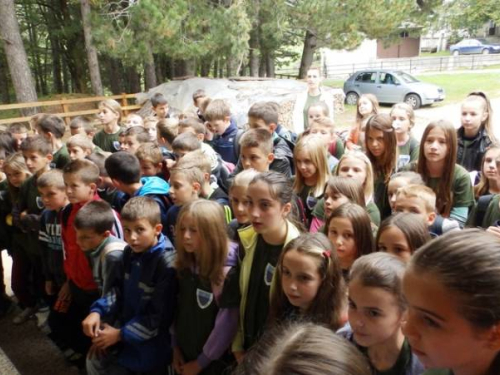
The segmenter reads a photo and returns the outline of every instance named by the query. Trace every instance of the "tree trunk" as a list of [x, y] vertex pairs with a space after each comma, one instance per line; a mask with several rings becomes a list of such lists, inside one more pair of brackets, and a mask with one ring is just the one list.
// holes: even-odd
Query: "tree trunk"
[[275, 76], [275, 67], [274, 54], [271, 52], [267, 52], [266, 55], [266, 63], [267, 77], [274, 78]]
[[120, 94], [124, 91], [123, 89], [122, 82], [123, 68], [117, 59], [108, 58], [108, 71], [107, 75], [109, 80], [109, 85], [113, 94], [118, 95], [116, 94]]
[[209, 77], [210, 73], [210, 69], [212, 64], [212, 60], [210, 58], [206, 57], [202, 57], [202, 59], [200, 63], [201, 67], [200, 68], [200, 75], [203, 77]]
[[249, 45], [250, 49], [249, 54], [249, 59], [250, 77], [259, 77], [259, 66], [260, 62], [259, 57], [259, 41], [257, 33], [257, 30], [254, 29], [250, 35]]
[[228, 55], [226, 59], [226, 69], [227, 77], [232, 77], [236, 76], [236, 71], [237, 65], [236, 67], [237, 62], [235, 61], [235, 57], [231, 55]]
[[103, 91], [99, 67], [99, 62], [96, 49], [93, 44], [92, 39], [92, 33], [90, 19], [90, 14], [91, 10], [89, 0], [81, 0], [81, 10], [83, 29], [89, 69], [91, 82], [92, 93], [97, 96], [102, 96], [104, 92]]
[[0, 51], [0, 100], [3, 104], [7, 104], [10, 103], [10, 87], [9, 82], [10, 80], [8, 76], [8, 68], [3, 52]]
[[157, 85], [154, 56], [153, 54], [151, 45], [148, 42], [147, 47], [147, 51], [144, 57], [145, 91], [156, 86]]
[[155, 58], [156, 63], [155, 66], [156, 72], [157, 84], [163, 83], [165, 81], [163, 72], [164, 60], [164, 55], [156, 55]]
[[261, 51], [261, 57], [259, 65], [259, 77], [266, 77], [267, 73], [266, 56], [264, 51]]
[[299, 73], [299, 78], [303, 80], [306, 76], [307, 72], [312, 64], [315, 52], [317, 48], [317, 40], [316, 35], [309, 30], [307, 30], [305, 35], [303, 51], [301, 61]]
[[128, 85], [127, 92], [130, 93], [137, 93], [142, 91], [141, 89], [140, 78], [139, 74], [137, 72], [136, 68], [132, 66], [133, 67], [128, 67], [126, 68], [127, 72], [127, 81]]
[[[32, 77], [31, 72], [19, 29], [19, 25], [16, 18], [15, 5], [12, 0], [0, 0], [0, 37], [2, 40], [9, 68], [16, 95], [17, 102], [28, 102], [37, 101], [37, 95]], [[35, 108], [30, 108], [22, 111], [23, 115], [31, 115], [37, 112]]]

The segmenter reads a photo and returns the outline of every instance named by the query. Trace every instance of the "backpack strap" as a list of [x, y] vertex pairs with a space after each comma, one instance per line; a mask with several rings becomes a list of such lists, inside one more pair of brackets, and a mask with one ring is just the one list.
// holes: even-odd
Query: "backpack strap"
[[105, 246], [102, 250], [100, 254], [100, 259], [103, 264], [104, 264], [106, 255], [113, 251], [123, 251], [126, 245], [126, 243], [119, 241], [113, 241]]
[[476, 226], [483, 227], [483, 221], [488, 207], [494, 196], [494, 194], [488, 194], [490, 195], [486, 195], [479, 197], [476, 207], [474, 222], [475, 227]]

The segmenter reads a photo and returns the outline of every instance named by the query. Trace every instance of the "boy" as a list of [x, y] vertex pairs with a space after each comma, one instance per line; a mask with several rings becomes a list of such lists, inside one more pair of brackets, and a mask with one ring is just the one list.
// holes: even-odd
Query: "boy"
[[318, 119], [311, 121], [309, 125], [309, 134], [315, 134], [321, 137], [325, 142], [328, 148], [329, 154], [339, 160], [344, 153], [344, 146], [342, 141], [340, 137], [335, 134], [334, 121], [327, 117], [323, 117]]
[[204, 89], [198, 89], [192, 94], [193, 103], [196, 109], [196, 113], [200, 121], [204, 122], [206, 121], [200, 109], [201, 102], [207, 97]]
[[70, 127], [70, 134], [73, 136], [79, 134], [86, 136], [92, 141], [93, 137], [96, 132], [94, 127], [90, 119], [86, 117], [82, 116], [77, 116], [71, 120], [69, 127]]
[[139, 161], [141, 169], [141, 176], [146, 177], [157, 176], [161, 178], [162, 176], [163, 160], [163, 156], [160, 147], [153, 143], [149, 142], [141, 145], [137, 150], [135, 154]]
[[64, 121], [61, 117], [53, 115], [46, 115], [40, 119], [37, 125], [37, 131], [52, 143], [53, 151], [53, 159], [51, 167], [53, 168], [62, 169], [70, 160], [70, 159], [66, 145], [62, 141], [65, 131], [65, 125]]
[[169, 107], [167, 99], [160, 93], [156, 93], [151, 99], [152, 109], [153, 111], [155, 116], [160, 120], [164, 119], [169, 118], [171, 117], [169, 113]]
[[[278, 119], [278, 113], [275, 105], [271, 103], [261, 102], [260, 103], [256, 103], [249, 109], [248, 116], [250, 129], [256, 129], [261, 128], [267, 130], [272, 135], [273, 143], [273, 149], [274, 159], [270, 166], [270, 170], [280, 172], [291, 178], [293, 174], [293, 149], [292, 144], [279, 136], [276, 133]], [[237, 174], [242, 169], [239, 165], [233, 174]]]
[[170, 197], [174, 205], [168, 210], [166, 217], [164, 232], [171, 241], [175, 244], [175, 226], [179, 212], [184, 204], [200, 198], [201, 193], [204, 182], [204, 173], [198, 168], [180, 163], [179, 163], [171, 170], [170, 181]]
[[214, 150], [221, 156], [224, 161], [236, 165], [238, 160], [239, 153], [236, 144], [237, 144], [238, 134], [242, 134], [242, 131], [239, 132], [235, 121], [231, 117], [230, 106], [223, 100], [217, 99], [211, 101], [204, 113], [204, 115], [210, 125], [211, 131], [215, 134], [211, 144]]
[[96, 146], [93, 143], [89, 138], [80, 134], [76, 134], [78, 135], [71, 136], [68, 140], [66, 144], [69, 156], [71, 160], [84, 159], [91, 154]]
[[[286, 141], [291, 146], [292, 150], [297, 141], [297, 134], [287, 129], [283, 126], [279, 124], [279, 112], [280, 108], [278, 103], [274, 102], [257, 102], [252, 105], [251, 109], [252, 117], [252, 121], [266, 117], [268, 117], [263, 121], [268, 124], [271, 123], [277, 124], [274, 130], [275, 133]], [[248, 116], [250, 117], [250, 113]]]
[[114, 186], [119, 190], [125, 193], [120, 206], [121, 208], [130, 198], [140, 196], [148, 196], [156, 201], [160, 208], [162, 222], [166, 227], [166, 218], [167, 212], [171, 205], [168, 195], [170, 187], [168, 183], [162, 179], [154, 176], [141, 178], [141, 169], [139, 161], [135, 155], [120, 151], [109, 156], [105, 162], [105, 168]]
[[189, 152], [201, 149], [201, 143], [195, 135], [189, 132], [181, 133], [174, 139], [172, 145], [172, 149], [177, 161], [180, 160], [183, 156]]
[[92, 153], [85, 159], [92, 161], [99, 169], [99, 180], [97, 188], [97, 193], [101, 199], [105, 201], [111, 205], [112, 209], [118, 212], [121, 207], [123, 198], [125, 194], [114, 187], [112, 182], [106, 170], [105, 165], [105, 161], [107, 156], [101, 153]]
[[243, 169], [246, 170], [252, 168], [259, 172], [264, 172], [268, 171], [270, 166], [274, 160], [272, 135], [265, 129], [259, 129], [251, 129], [244, 133], [240, 141], [240, 162]]
[[141, 144], [145, 143], [149, 141], [149, 136], [147, 132], [144, 127], [136, 126], [127, 129], [121, 133], [121, 137], [123, 137], [123, 143], [121, 143], [121, 151], [125, 151], [134, 154]]
[[19, 151], [22, 141], [28, 137], [28, 130], [26, 126], [22, 123], [14, 123], [9, 126], [9, 130], [8, 131], [16, 141], [16, 151]]
[[[63, 268], [63, 253], [61, 233], [61, 224], [59, 218], [59, 213], [69, 202], [66, 195], [63, 176], [61, 171], [56, 169], [45, 172], [37, 179], [37, 185], [40, 195], [41, 200], [45, 207], [41, 215], [39, 234], [40, 247], [43, 273], [45, 278], [45, 292], [48, 297], [50, 311], [48, 317], [48, 323], [52, 333], [52, 338], [56, 340], [62, 338], [61, 333], [64, 328], [62, 322], [65, 316], [61, 316], [64, 308], [57, 303], [57, 296], [66, 279]], [[43, 321], [38, 321], [39, 326], [43, 325]]]
[[82, 207], [75, 216], [74, 225], [76, 232], [76, 237], [77, 243], [89, 259], [94, 281], [97, 284], [101, 297], [107, 294], [111, 288], [121, 282], [123, 274], [122, 256], [126, 243], [120, 239], [115, 237], [111, 234], [116, 218], [111, 206], [106, 201], [91, 201]]
[[460, 229], [458, 222], [436, 215], [435, 209], [436, 201], [436, 196], [433, 190], [426, 186], [422, 185], [408, 185], [398, 189], [394, 206], [395, 208], [395, 212], [408, 212], [420, 215], [429, 227], [430, 234], [435, 237], [450, 231]]
[[144, 122], [143, 118], [139, 115], [134, 113], [130, 113], [132, 114], [127, 115], [124, 122], [124, 125], [126, 129], [136, 126], [142, 127], [144, 126]]
[[26, 138], [21, 145], [21, 149], [27, 168], [33, 174], [20, 187], [18, 208], [14, 207], [12, 213], [14, 220], [26, 235], [25, 241], [21, 243], [19, 254], [15, 254], [19, 259], [23, 265], [20, 276], [26, 283], [25, 298], [23, 298], [23, 311], [13, 319], [13, 323], [20, 324], [28, 320], [37, 310], [37, 300], [44, 294], [44, 280], [41, 267], [41, 251], [38, 239], [39, 233], [40, 216], [43, 206], [39, 196], [37, 185], [37, 180], [42, 174], [50, 169], [50, 165], [53, 159], [52, 150], [52, 146], [47, 139], [40, 135]]
[[198, 168], [203, 174], [203, 180], [202, 180], [200, 197], [206, 199], [214, 201], [222, 205], [225, 213], [226, 219], [228, 223], [232, 220], [232, 212], [229, 203], [229, 198], [226, 192], [222, 188], [218, 186], [216, 178], [211, 173], [210, 162], [206, 156], [200, 149], [186, 154], [176, 165], [179, 169], [186, 170], [192, 168]]
[[[125, 271], [123, 281], [118, 287], [118, 292], [112, 290], [93, 304], [87, 317], [83, 322], [83, 329], [86, 335], [92, 338], [93, 345], [87, 361], [87, 370], [89, 375], [100, 374], [109, 374], [135, 372], [157, 374], [165, 374], [172, 357], [169, 328], [172, 324], [176, 305], [177, 283], [176, 274], [173, 264], [174, 249], [168, 239], [162, 235], [162, 228], [159, 208], [155, 201], [146, 197], [134, 197], [122, 209], [122, 220], [128, 245], [124, 250], [123, 261]], [[102, 324], [103, 319], [118, 316], [120, 328], [115, 328], [107, 324]], [[103, 358], [96, 354], [105, 353]], [[119, 343], [113, 350], [107, 350]]]
[[149, 136], [149, 142], [155, 142], [157, 138], [157, 131], [156, 126], [158, 122], [158, 118], [154, 116], [148, 116], [144, 121], [144, 128], [148, 134]]
[[73, 224], [78, 211], [88, 202], [99, 199], [96, 191], [99, 178], [99, 169], [93, 162], [84, 159], [71, 161], [63, 170], [63, 174], [66, 191], [70, 204], [63, 209], [60, 216], [62, 227], [62, 238], [64, 250], [64, 271], [68, 279], [59, 292], [59, 301], [70, 301], [69, 309], [67, 315], [68, 325], [66, 332], [68, 338], [66, 342], [70, 343], [74, 351], [84, 356], [90, 346], [90, 340], [84, 336], [81, 330], [81, 324], [90, 306], [99, 296], [98, 287], [93, 278], [92, 272], [87, 258], [78, 244], [76, 232]]

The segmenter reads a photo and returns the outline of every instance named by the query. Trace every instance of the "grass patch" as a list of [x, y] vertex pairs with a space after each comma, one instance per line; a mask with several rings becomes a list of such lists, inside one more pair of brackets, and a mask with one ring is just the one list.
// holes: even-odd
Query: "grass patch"
[[488, 96], [492, 98], [500, 96], [500, 77], [498, 73], [483, 73], [473, 74], [475, 73], [465, 74], [457, 73], [452, 75], [448, 74], [425, 75], [421, 77], [422, 81], [435, 84], [445, 89], [446, 97], [445, 101], [440, 103], [440, 104], [444, 105], [463, 100], [466, 95], [472, 91], [479, 90], [485, 92]]
[[449, 51], [445, 50], [447, 51], [441, 51], [434, 53], [426, 52], [420, 53], [419, 57], [441, 57], [445, 56], [447, 57], [451, 55]]

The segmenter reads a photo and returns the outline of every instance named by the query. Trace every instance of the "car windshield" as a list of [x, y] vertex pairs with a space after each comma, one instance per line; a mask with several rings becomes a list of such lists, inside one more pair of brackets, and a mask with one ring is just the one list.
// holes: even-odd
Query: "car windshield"
[[419, 82], [419, 80], [407, 73], [401, 71], [397, 71], [399, 72], [396, 72], [399, 79], [406, 83], [412, 83]]
[[477, 41], [481, 44], [486, 45], [489, 43], [484, 39], [477, 39]]

